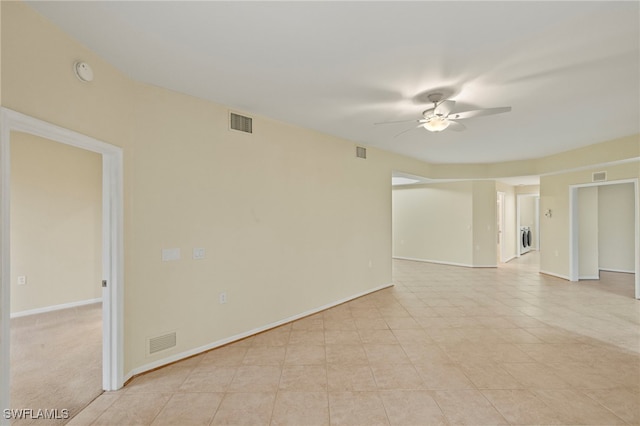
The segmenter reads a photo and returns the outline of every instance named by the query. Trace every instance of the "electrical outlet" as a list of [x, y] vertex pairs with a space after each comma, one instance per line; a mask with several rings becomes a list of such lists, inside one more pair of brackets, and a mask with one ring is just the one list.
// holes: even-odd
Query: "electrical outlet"
[[18, 276], [17, 279], [17, 284], [20, 285], [26, 285], [27, 281], [27, 280], [26, 276]]
[[196, 260], [200, 260], [205, 258], [206, 250], [203, 248], [193, 248], [193, 259]]
[[226, 304], [227, 302], [227, 296], [226, 292], [223, 292], [219, 294], [219, 303], [222, 304]]

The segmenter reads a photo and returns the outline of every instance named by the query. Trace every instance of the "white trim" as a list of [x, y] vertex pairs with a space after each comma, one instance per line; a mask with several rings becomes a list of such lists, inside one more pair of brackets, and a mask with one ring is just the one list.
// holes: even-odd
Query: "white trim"
[[27, 316], [50, 312], [82, 306], [102, 302], [102, 298], [91, 299], [78, 301], [55, 305], [39, 308], [11, 313], [10, 316], [12, 319]]
[[497, 198], [499, 202], [500, 206], [500, 211], [496, 212], [499, 219], [500, 227], [498, 230], [499, 245], [500, 249], [499, 258], [501, 263], [506, 263], [505, 248], [506, 248], [505, 239], [506, 232], [505, 231], [505, 207], [506, 193], [503, 191], [497, 191]]
[[452, 266], [456, 266], [472, 268], [473, 266], [474, 265], [461, 263], [435, 260], [416, 258], [398, 256], [394, 256], [391, 258], [401, 260], [414, 261], [428, 263], [440, 264]]
[[568, 281], [570, 281], [569, 276], [559, 274], [547, 271], [541, 270], [540, 269], [539, 273], [546, 275], [552, 276], [558, 278]]
[[414, 261], [426, 263], [441, 264], [445, 265], [472, 268], [497, 268], [497, 264], [483, 265], [477, 265], [460, 263], [426, 259], [405, 257], [399, 256], [392, 256], [393, 259], [401, 260]]
[[595, 275], [591, 276], [589, 275], [585, 275], [583, 276], [579, 276], [579, 280], [598, 280], [600, 279], [599, 275]]
[[515, 256], [512, 256], [505, 260], [503, 263], [507, 263], [511, 261], [512, 260], [517, 258], [517, 256], [513, 255]]
[[600, 271], [610, 272], [621, 273], [634, 274], [635, 272], [634, 270], [612, 269], [614, 268], [604, 268], [600, 267], [599, 270]]
[[640, 300], [640, 204], [639, 181], [638, 177], [637, 178], [626, 179], [570, 185], [569, 190], [569, 271], [570, 281], [578, 281], [579, 256], [578, 243], [579, 234], [578, 229], [578, 189], [588, 187], [632, 183], [634, 186], [634, 199], [635, 210], [634, 219], [635, 251], [634, 255], [635, 261], [635, 298]]
[[530, 249], [534, 251], [539, 251], [540, 249], [540, 196], [538, 195], [535, 199], [535, 225], [536, 229], [535, 236], [535, 246]]
[[[10, 251], [10, 206], [8, 201], [10, 197], [10, 163], [9, 150], [10, 126], [3, 108], [0, 112], [0, 229], [0, 275], [1, 279], [0, 286], [0, 409], [11, 408], [10, 401], [10, 368], [9, 364], [10, 356], [10, 261], [9, 255]], [[0, 424], [9, 424], [10, 422], [2, 416], [0, 420]]]
[[[601, 168], [615, 166], [628, 163], [640, 161], [640, 157], [633, 157], [624, 159], [601, 163], [597, 163], [568, 169], [564, 169], [552, 172], [542, 173], [538, 176], [550, 176], [581, 171], [588, 170], [596, 168]], [[608, 182], [598, 182], [594, 184], [602, 183], [605, 184]]]
[[373, 293], [395, 285], [391, 283], [373, 288], [307, 311], [283, 319], [257, 328], [225, 338], [208, 344], [160, 359], [133, 369], [125, 375], [125, 382], [134, 376], [195, 355], [229, 344], [288, 323], [326, 310], [350, 301]]
[[[11, 407], [9, 378], [10, 374], [10, 243], [10, 139], [11, 131], [23, 132], [72, 146], [101, 154], [103, 161], [102, 190], [103, 218], [102, 248], [103, 258], [103, 276], [109, 285], [102, 291], [103, 311], [103, 390], [115, 390], [122, 387], [124, 358], [123, 345], [123, 287], [124, 283], [123, 262], [123, 160], [122, 149], [90, 137], [3, 107], [0, 110], [0, 230], [0, 262], [1, 266], [0, 299], [0, 396], [0, 409]], [[0, 418], [0, 423], [6, 422]]]
[[579, 247], [579, 225], [578, 214], [579, 208], [577, 200], [578, 198], [578, 187], [569, 186], [569, 280], [576, 283], [579, 279], [579, 257], [578, 253]]

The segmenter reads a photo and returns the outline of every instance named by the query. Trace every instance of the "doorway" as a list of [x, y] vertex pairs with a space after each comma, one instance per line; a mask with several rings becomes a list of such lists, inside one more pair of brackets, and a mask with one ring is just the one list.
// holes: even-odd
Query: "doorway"
[[[123, 240], [122, 149], [89, 137], [5, 108], [0, 111], [0, 208], [1, 243], [0, 248], [1, 267], [0, 306], [0, 347], [0, 405], [2, 409], [11, 408], [10, 393], [10, 284], [11, 280], [10, 253], [10, 213], [11, 209], [10, 188], [10, 145], [12, 132], [20, 132], [101, 154], [102, 160], [102, 227], [101, 231], [102, 265], [102, 389], [107, 390], [116, 390], [123, 386], [123, 332], [122, 328], [123, 308]], [[10, 421], [4, 417], [0, 421], [4, 423]]]
[[505, 250], [505, 241], [504, 243], [505, 234], [504, 230], [505, 226], [505, 192], [497, 192], [497, 210], [496, 208], [497, 216], [497, 247], [498, 263], [503, 263], [506, 261]]
[[539, 194], [517, 194], [516, 219], [516, 228], [517, 242], [516, 253], [518, 257], [532, 251], [540, 251], [539, 212]]
[[[580, 190], [582, 189], [607, 185], [633, 184], [633, 200], [631, 203], [634, 211], [633, 220], [633, 231], [633, 266], [635, 294], [635, 299], [640, 299], [640, 216], [638, 213], [640, 209], [638, 178], [622, 180], [575, 185], [569, 186], [569, 230], [570, 234], [569, 245], [569, 277], [570, 281], [576, 282], [580, 280], [580, 262], [581, 258], [580, 241], [580, 230], [581, 226], [580, 215]], [[582, 259], [586, 258], [583, 254]]]
[[102, 177], [102, 158], [100, 154], [25, 133], [12, 131], [10, 135], [11, 163], [11, 225], [10, 233], [11, 343], [11, 399], [13, 407], [58, 407], [69, 411], [58, 413], [58, 417], [73, 416], [102, 392], [102, 317], [101, 313]]

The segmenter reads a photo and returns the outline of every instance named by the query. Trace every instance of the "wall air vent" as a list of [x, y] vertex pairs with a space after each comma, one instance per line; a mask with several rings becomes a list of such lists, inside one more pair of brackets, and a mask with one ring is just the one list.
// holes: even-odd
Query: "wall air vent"
[[356, 147], [356, 154], [357, 158], [367, 159], [366, 158], [366, 148], [357, 146], [359, 147]]
[[148, 341], [148, 354], [151, 355], [156, 353], [170, 348], [176, 346], [176, 332], [169, 333], [151, 338]]
[[603, 172], [594, 172], [592, 175], [592, 181], [595, 182], [602, 182], [607, 180], [607, 172], [605, 171], [601, 171]]
[[244, 116], [230, 112], [230, 129], [247, 133], [252, 133], [252, 118]]

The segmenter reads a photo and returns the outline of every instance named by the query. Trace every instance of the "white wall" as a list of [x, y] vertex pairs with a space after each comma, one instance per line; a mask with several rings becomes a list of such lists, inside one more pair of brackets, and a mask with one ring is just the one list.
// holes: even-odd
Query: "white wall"
[[632, 183], [612, 185], [605, 185], [597, 187], [599, 196], [598, 236], [599, 266], [601, 270], [628, 272], [633, 273], [635, 268], [634, 261], [634, 214], [639, 214], [635, 212], [634, 197], [634, 188]]
[[496, 187], [494, 181], [463, 181], [456, 182], [394, 187], [393, 194], [393, 257], [467, 266], [496, 266]]
[[[11, 132], [11, 314], [65, 304], [101, 298], [101, 208], [102, 162], [101, 155], [19, 132]], [[26, 285], [17, 285], [18, 276], [26, 276]]]
[[473, 264], [472, 242], [473, 238], [473, 181], [431, 184], [427, 185], [395, 187], [393, 191], [393, 257], [469, 266]]

